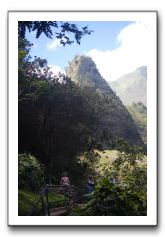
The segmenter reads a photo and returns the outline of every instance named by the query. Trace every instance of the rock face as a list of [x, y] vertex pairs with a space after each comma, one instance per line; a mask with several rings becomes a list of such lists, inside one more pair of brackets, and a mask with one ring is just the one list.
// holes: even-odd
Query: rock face
[[132, 103], [136, 103], [140, 102], [147, 106], [147, 67], [145, 66], [138, 68], [135, 71], [125, 75], [116, 80], [117, 81], [110, 82], [110, 85], [112, 88], [120, 98], [124, 105], [131, 105]]
[[95, 117], [95, 121], [93, 125], [94, 136], [95, 136], [98, 143], [102, 144], [104, 149], [107, 148], [111, 148], [113, 144], [117, 139], [122, 138], [132, 145], [144, 145], [138, 133], [137, 128], [132, 119], [129, 113], [119, 98], [113, 91], [108, 84], [102, 77], [97, 69], [95, 64], [90, 57], [84, 56], [76, 56], [73, 61], [69, 62], [69, 66], [67, 69], [67, 76], [78, 85], [86, 92], [87, 98], [95, 109], [94, 108]]

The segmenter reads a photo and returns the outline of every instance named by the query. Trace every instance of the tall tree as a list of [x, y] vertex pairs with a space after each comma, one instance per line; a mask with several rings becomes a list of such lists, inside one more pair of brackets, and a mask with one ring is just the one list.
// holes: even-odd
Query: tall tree
[[[92, 31], [88, 30], [87, 26], [79, 30], [75, 24], [56, 22], [40, 22], [19, 22], [18, 27], [18, 68], [19, 88], [18, 92], [19, 106], [19, 152], [29, 152], [37, 156], [46, 168], [47, 180], [48, 181], [51, 174], [57, 174], [57, 170], [64, 169], [76, 163], [74, 159], [78, 153], [88, 149], [90, 138], [90, 125], [93, 115], [92, 108], [88, 103], [83, 93], [76, 85], [63, 75], [53, 76], [47, 64], [47, 60], [36, 57], [34, 60], [31, 60], [30, 51], [32, 44], [25, 38], [27, 30], [36, 32], [36, 36], [38, 39], [43, 32], [49, 39], [54, 36], [60, 40], [60, 43], [64, 45], [73, 43], [75, 41], [79, 44], [82, 37], [86, 34], [91, 34]], [[70, 32], [75, 38], [74, 41], [68, 37]], [[60, 30], [59, 32], [53, 32], [53, 27]]]

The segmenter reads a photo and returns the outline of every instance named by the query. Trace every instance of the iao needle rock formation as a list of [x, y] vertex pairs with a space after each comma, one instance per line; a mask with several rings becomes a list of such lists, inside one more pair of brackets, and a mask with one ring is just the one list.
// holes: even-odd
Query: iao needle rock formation
[[87, 56], [75, 56], [75, 58], [69, 63], [69, 67], [67, 69], [67, 76], [73, 81], [81, 88], [86, 91], [90, 101], [95, 108], [95, 120], [93, 126], [94, 135], [97, 139], [98, 146], [104, 149], [108, 149], [112, 148], [116, 140], [121, 138], [128, 142], [130, 145], [143, 146], [143, 142], [139, 134], [132, 118], [126, 108], [123, 104], [120, 99], [113, 91], [107, 82], [102, 77], [91, 58]]

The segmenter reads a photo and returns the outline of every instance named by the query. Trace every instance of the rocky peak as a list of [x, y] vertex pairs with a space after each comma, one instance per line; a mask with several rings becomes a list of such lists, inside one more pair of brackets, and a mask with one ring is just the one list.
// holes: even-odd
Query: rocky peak
[[66, 71], [67, 71], [67, 76], [78, 85], [85, 90], [88, 91], [88, 96], [91, 97], [92, 104], [95, 108], [97, 120], [97, 123], [94, 125], [96, 133], [96, 136], [100, 138], [101, 142], [105, 144], [104, 148], [110, 148], [113, 141], [119, 138], [123, 138], [129, 143], [135, 145], [142, 145], [143, 143], [138, 133], [137, 128], [132, 119], [132, 118], [126, 108], [122, 103], [118, 96], [114, 93], [105, 79], [103, 79], [96, 66], [96, 65], [90, 57], [84, 56], [76, 56], [69, 64], [69, 66]]

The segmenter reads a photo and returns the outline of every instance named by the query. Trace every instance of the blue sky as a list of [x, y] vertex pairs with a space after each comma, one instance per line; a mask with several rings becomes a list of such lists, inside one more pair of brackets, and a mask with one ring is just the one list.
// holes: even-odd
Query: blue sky
[[[31, 50], [31, 57], [36, 56], [47, 59], [49, 65], [55, 68], [61, 69], [63, 72], [68, 65], [68, 61], [71, 61], [75, 55], [79, 55], [86, 54], [92, 57], [96, 64], [100, 72], [106, 80], [114, 80], [118, 78], [120, 73], [115, 76], [115, 69], [117, 73], [118, 69], [122, 73], [126, 73], [122, 70], [124, 69], [120, 70], [121, 65], [126, 60], [122, 59], [122, 53], [120, 54], [117, 52], [123, 50], [122, 47], [123, 42], [128, 42], [129, 44], [125, 43], [126, 47], [130, 51], [128, 45], [130, 45], [129, 40], [133, 36], [129, 33], [132, 28], [132, 34], [139, 34], [139, 30], [144, 30], [142, 25], [139, 25], [140, 28], [138, 30], [137, 24], [142, 24], [142, 23], [119, 21], [118, 22], [112, 21], [107, 22], [103, 21], [96, 22], [92, 21], [89, 22], [85, 21], [81, 22], [69, 22], [76, 24], [80, 28], [84, 26], [88, 25], [89, 29], [94, 31], [91, 35], [87, 35], [82, 38], [80, 46], [75, 42], [74, 44], [64, 46], [66, 47], [61, 46], [55, 36], [52, 40], [48, 38], [43, 34], [41, 35], [39, 39], [36, 39], [34, 33], [27, 34], [26, 36], [29, 41], [34, 44]], [[137, 66], [129, 66], [130, 70]], [[115, 60], [116, 65], [113, 64]], [[121, 33], [125, 31], [127, 33]], [[107, 64], [109, 60], [109, 65]]]

